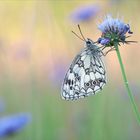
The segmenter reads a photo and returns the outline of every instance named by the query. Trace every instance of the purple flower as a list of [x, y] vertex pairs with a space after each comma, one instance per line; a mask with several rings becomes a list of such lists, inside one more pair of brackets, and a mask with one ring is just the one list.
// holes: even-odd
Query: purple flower
[[103, 31], [101, 32], [105, 34], [108, 33], [115, 33], [121, 35], [125, 35], [127, 32], [131, 34], [132, 32], [131, 33], [129, 24], [126, 24], [119, 19], [113, 19], [109, 14], [102, 23], [98, 26], [99, 30]]
[[0, 137], [4, 137], [15, 133], [19, 131], [27, 124], [31, 121], [31, 115], [28, 113], [22, 113], [14, 115], [13, 115], [1, 118], [0, 119]]
[[92, 5], [94, 4], [90, 5], [79, 7], [75, 10], [73, 12], [71, 15], [71, 17], [72, 21], [73, 21], [77, 23], [84, 21], [87, 21], [96, 16], [99, 11], [99, 9], [100, 9], [98, 5]]
[[116, 19], [112, 18], [109, 14], [108, 17], [107, 15], [105, 19], [98, 27], [98, 29], [102, 32], [102, 36], [101, 38], [107, 39], [111, 40], [110, 45], [112, 45], [113, 47], [114, 43], [115, 42], [119, 42], [117, 43], [121, 42], [125, 43], [126, 36], [127, 32], [128, 34], [132, 34], [132, 32], [131, 32], [129, 24], [126, 24], [121, 20], [117, 18]]
[[100, 43], [102, 45], [106, 45], [110, 43], [110, 39], [108, 38], [100, 38], [98, 39], [98, 43]]

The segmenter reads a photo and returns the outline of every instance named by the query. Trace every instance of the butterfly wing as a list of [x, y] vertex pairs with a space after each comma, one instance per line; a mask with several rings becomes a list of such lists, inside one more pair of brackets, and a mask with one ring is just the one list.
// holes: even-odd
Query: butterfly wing
[[62, 87], [61, 95], [63, 99], [68, 100], [74, 100], [88, 96], [94, 94], [102, 89], [106, 82], [106, 80], [105, 69], [102, 61], [100, 56], [96, 54], [96, 56], [90, 49], [86, 48], [79, 54], [78, 54], [72, 63], [64, 79], [64, 81]]

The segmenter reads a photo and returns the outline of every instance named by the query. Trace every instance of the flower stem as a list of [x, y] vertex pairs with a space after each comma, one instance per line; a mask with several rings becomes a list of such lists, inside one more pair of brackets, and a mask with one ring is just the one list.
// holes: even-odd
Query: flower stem
[[133, 110], [136, 115], [137, 120], [140, 126], [140, 115], [135, 102], [134, 99], [134, 98], [131, 92], [127, 79], [125, 72], [125, 71], [122, 60], [118, 46], [118, 44], [115, 44], [114, 46], [116, 49], [116, 51], [120, 65], [121, 69], [124, 82], [128, 95], [130, 99], [130, 101], [132, 105]]

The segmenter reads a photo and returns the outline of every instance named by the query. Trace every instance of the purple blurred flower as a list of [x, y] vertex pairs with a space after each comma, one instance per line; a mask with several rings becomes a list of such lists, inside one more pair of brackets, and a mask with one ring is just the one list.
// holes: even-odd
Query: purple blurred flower
[[102, 33], [102, 34], [101, 38], [108, 39], [111, 41], [110, 44], [110, 46], [113, 46], [115, 41], [116, 42], [118, 43], [121, 42], [126, 43], [125, 38], [126, 40], [126, 33], [132, 34], [132, 32], [131, 32], [129, 24], [125, 24], [124, 22], [117, 18], [116, 19], [112, 18], [109, 14], [108, 17], [107, 15], [105, 19], [98, 27], [98, 28]]
[[99, 11], [99, 9], [100, 9], [98, 5], [92, 5], [94, 4], [90, 5], [79, 7], [73, 11], [70, 17], [71, 17], [72, 21], [76, 22], [77, 23], [84, 21], [87, 21], [96, 16]]
[[[60, 86], [62, 83], [63, 79], [65, 75], [66, 70], [66, 66], [63, 61], [61, 64], [60, 61], [58, 62], [54, 62], [54, 64], [52, 68], [49, 68], [47, 73], [49, 73], [48, 77], [49, 79], [53, 84], [53, 85], [58, 86]], [[46, 71], [45, 74], [46, 76]]]
[[0, 119], [0, 137], [4, 137], [15, 133], [20, 131], [23, 127], [31, 121], [31, 114], [27, 113], [22, 113], [14, 115], [13, 115], [1, 118]]
[[30, 54], [29, 49], [24, 47], [22, 48], [18, 48], [15, 54], [15, 58], [18, 59], [22, 59], [29, 58]]
[[30, 53], [31, 45], [25, 40], [26, 41], [21, 41], [14, 44], [13, 45], [12, 47], [14, 48], [13, 51], [13, 58], [17, 60], [22, 60], [31, 58], [30, 57]]

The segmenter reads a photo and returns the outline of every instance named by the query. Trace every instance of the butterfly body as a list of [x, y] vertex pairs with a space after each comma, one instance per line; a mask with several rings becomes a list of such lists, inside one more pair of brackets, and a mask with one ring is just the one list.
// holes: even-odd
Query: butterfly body
[[101, 90], [105, 84], [106, 82], [106, 74], [105, 70], [104, 65], [101, 59], [102, 54], [100, 49], [99, 48], [91, 39], [87, 39], [85, 42], [86, 46], [75, 58], [70, 66], [70, 67], [65, 76], [64, 81], [62, 86], [61, 95], [63, 99], [68, 100], [78, 100], [76, 99], [87, 97], [87, 96], [95, 94], [96, 92]]

